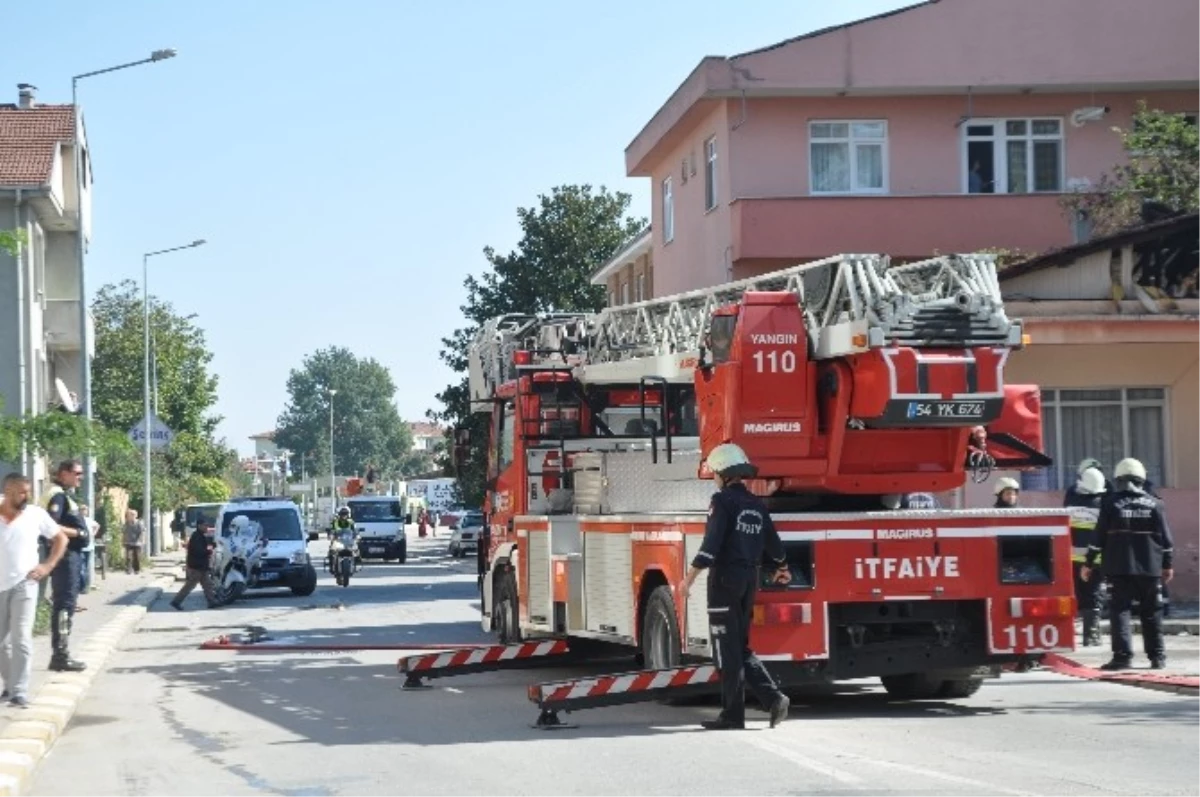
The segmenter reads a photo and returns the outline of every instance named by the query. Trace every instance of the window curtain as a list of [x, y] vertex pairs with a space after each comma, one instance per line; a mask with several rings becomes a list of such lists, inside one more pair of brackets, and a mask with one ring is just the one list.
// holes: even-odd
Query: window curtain
[[811, 147], [813, 186], [814, 192], [846, 191], [850, 190], [849, 144], [843, 143], [814, 143]]

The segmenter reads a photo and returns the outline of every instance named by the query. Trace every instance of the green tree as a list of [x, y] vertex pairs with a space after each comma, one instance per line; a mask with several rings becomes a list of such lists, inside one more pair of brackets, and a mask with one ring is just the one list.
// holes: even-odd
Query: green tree
[[1098, 185], [1089, 191], [1065, 196], [1063, 206], [1072, 213], [1083, 213], [1091, 220], [1095, 233], [1103, 235], [1140, 223], [1142, 203], [1148, 202], [1158, 203], [1175, 212], [1196, 212], [1200, 207], [1200, 134], [1196, 125], [1183, 114], [1148, 109], [1144, 101], [1139, 104], [1129, 131], [1114, 126], [1113, 132], [1120, 137], [1127, 159], [1101, 178]]
[[358, 359], [348, 348], [330, 347], [305, 358], [301, 368], [291, 370], [287, 384], [289, 401], [277, 422], [275, 442], [281, 448], [297, 453], [306, 452], [310, 472], [328, 474], [331, 389], [336, 391], [333, 402], [334, 452], [336, 470], [341, 474], [365, 473], [368, 464], [374, 465], [383, 476], [404, 475], [400, 470], [404, 457], [412, 448], [411, 430], [401, 418], [393, 402], [396, 388], [388, 370], [374, 359]]
[[15, 229], [17, 230], [0, 230], [0, 251], [6, 252], [14, 258], [18, 256], [22, 248], [27, 243], [27, 238], [24, 230]]
[[442, 407], [428, 416], [453, 428], [466, 428], [470, 434], [470, 450], [462, 475], [460, 487], [464, 500], [474, 505], [482, 502], [486, 475], [488, 415], [472, 411], [466, 375], [468, 346], [482, 323], [495, 316], [510, 313], [596, 311], [604, 305], [604, 288], [589, 284], [592, 271], [643, 229], [647, 221], [627, 216], [631, 197], [622, 192], [612, 193], [602, 186], [597, 192], [589, 185], [556, 186], [549, 195], [539, 195], [537, 206], [517, 209], [522, 236], [515, 250], [506, 255], [497, 254], [491, 246], [483, 249], [490, 268], [479, 277], [466, 277], [467, 300], [461, 308], [468, 324], [443, 339], [442, 360], [463, 377], [436, 395]]
[[[172, 306], [151, 296], [150, 315], [159, 415], [176, 436], [166, 451], [153, 454], [152, 471], [154, 488], [153, 503], [158, 506], [175, 506], [196, 499], [192, 488], [203, 478], [221, 478], [237, 455], [223, 442], [213, 438], [220, 417], [210, 413], [216, 401], [217, 377], [208, 371], [212, 358], [202, 331], [190, 318], [177, 315]], [[93, 415], [107, 428], [123, 434], [140, 420], [143, 413], [144, 307], [138, 285], [129, 280], [101, 287], [92, 305], [96, 328], [96, 354], [93, 364]], [[105, 484], [128, 489], [136, 506], [142, 502], [143, 458], [131, 448], [111, 450], [99, 463], [100, 477]]]

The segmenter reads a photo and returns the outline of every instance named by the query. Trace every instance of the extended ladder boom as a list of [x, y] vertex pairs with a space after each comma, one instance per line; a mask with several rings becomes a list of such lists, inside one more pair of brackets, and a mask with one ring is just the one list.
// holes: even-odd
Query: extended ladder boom
[[981, 254], [941, 256], [892, 268], [886, 255], [845, 254], [742, 280], [643, 302], [605, 309], [595, 314], [504, 315], [485, 323], [477, 334], [469, 356], [472, 400], [485, 401], [495, 396], [497, 386], [515, 377], [514, 353], [530, 351], [530, 364], [567, 367], [699, 351], [713, 313], [718, 307], [738, 302], [747, 291], [790, 291], [800, 298], [814, 359], [835, 358], [890, 344], [925, 347], [1019, 346], [1021, 339], [1021, 324], [1008, 319], [1003, 308], [993, 256]]

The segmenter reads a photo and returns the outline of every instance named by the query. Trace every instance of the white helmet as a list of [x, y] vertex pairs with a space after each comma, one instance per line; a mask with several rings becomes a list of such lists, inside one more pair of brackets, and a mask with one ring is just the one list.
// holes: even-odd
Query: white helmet
[[707, 461], [708, 468], [714, 473], [726, 477], [746, 477], [753, 478], [757, 473], [757, 469], [749, 460], [743, 449], [736, 444], [725, 443], [715, 447], [708, 456]]
[[1010, 477], [1003, 477], [997, 481], [994, 490], [994, 495], [999, 496], [1004, 490], [1011, 489], [1020, 492], [1020, 485], [1016, 480]]
[[1127, 458], [1120, 461], [1116, 466], [1114, 470], [1114, 479], [1118, 480], [1125, 479], [1134, 480], [1142, 482], [1146, 481], [1146, 471], [1144, 466], [1139, 460], [1132, 458]]
[[1095, 468], [1093, 469], [1103, 470], [1101, 462], [1094, 458], [1089, 457], [1082, 460], [1079, 464], [1077, 470], [1077, 476], [1081, 476], [1089, 469]]
[[251, 521], [245, 515], [238, 515], [233, 518], [229, 527], [231, 531], [235, 534], [250, 526]]
[[1083, 471], [1077, 482], [1077, 491], [1084, 494], [1095, 494], [1104, 493], [1106, 489], [1105, 477], [1098, 468], [1092, 467]]

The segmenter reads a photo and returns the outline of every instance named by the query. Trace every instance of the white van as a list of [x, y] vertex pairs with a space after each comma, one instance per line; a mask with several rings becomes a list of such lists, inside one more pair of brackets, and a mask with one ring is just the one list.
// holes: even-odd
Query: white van
[[261, 525], [268, 541], [267, 548], [258, 567], [250, 574], [249, 588], [287, 587], [297, 596], [310, 596], [316, 589], [318, 576], [307, 551], [307, 542], [316, 535], [305, 536], [298, 506], [291, 499], [284, 497], [245, 497], [232, 499], [223, 505], [218, 516], [216, 527], [222, 536], [229, 536], [232, 519], [241, 514]]
[[395, 561], [405, 564], [407, 556], [407, 544], [404, 524], [409, 520], [406, 496], [381, 495], [358, 495], [346, 499], [345, 504], [350, 509], [352, 522], [360, 536], [358, 544], [361, 559], [381, 559], [386, 562]]

